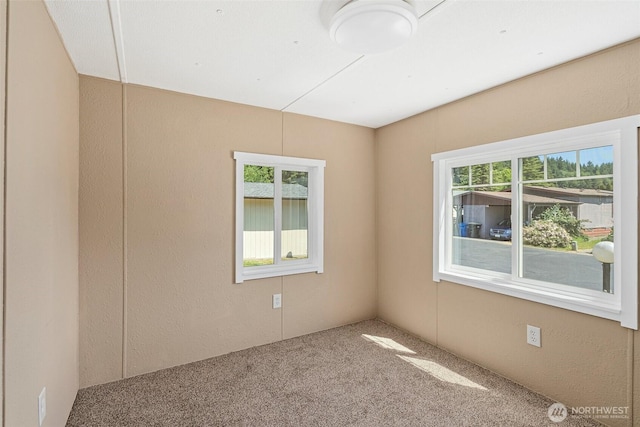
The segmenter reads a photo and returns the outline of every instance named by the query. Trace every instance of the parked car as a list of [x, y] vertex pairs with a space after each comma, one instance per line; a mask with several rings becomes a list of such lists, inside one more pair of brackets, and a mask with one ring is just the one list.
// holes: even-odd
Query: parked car
[[490, 228], [489, 234], [491, 239], [502, 240], [511, 240], [512, 236], [511, 219], [502, 219], [497, 225]]

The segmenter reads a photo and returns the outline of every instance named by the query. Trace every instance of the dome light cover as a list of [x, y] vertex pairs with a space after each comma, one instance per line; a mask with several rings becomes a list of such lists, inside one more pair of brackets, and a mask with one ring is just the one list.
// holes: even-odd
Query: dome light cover
[[605, 241], [596, 244], [592, 250], [592, 254], [596, 259], [602, 263], [610, 264], [614, 262], [614, 242]]
[[406, 42], [417, 30], [418, 19], [414, 8], [404, 0], [353, 0], [337, 11], [330, 22], [330, 37], [338, 44], [345, 49], [360, 54], [374, 54], [384, 52], [398, 47]]

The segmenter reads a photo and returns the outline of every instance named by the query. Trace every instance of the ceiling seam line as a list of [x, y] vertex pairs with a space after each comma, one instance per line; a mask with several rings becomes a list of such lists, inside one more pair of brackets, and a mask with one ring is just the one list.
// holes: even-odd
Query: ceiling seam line
[[363, 59], [366, 56], [362, 55], [356, 59], [345, 66], [316, 85], [310, 89], [306, 92], [296, 98], [288, 104], [279, 110], [283, 112], [293, 105], [303, 98], [322, 86], [326, 83]]
[[[325, 84], [329, 81], [349, 68], [354, 65], [365, 57], [365, 55], [361, 55], [360, 57], [345, 66], [338, 71], [316, 85], [280, 109], [283, 112], [289, 108], [300, 100], [313, 92], [317, 89]], [[442, 0], [441, 2], [418, 17], [419, 20], [426, 16], [430, 14], [448, 1], [446, 0]]]
[[[107, 0], [107, 3], [114, 47], [115, 51], [116, 60], [120, 81], [123, 83], [127, 83], [126, 64], [123, 43], [122, 29], [119, 2], [118, 0]], [[117, 19], [117, 27], [116, 22], [114, 18], [114, 14]]]
[[442, 0], [442, 1], [418, 17], [418, 21], [426, 16], [431, 14], [447, 2], [447, 0]]

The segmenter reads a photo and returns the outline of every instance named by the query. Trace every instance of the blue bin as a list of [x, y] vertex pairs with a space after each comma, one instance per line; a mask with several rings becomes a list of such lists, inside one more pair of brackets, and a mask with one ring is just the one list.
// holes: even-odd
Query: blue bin
[[468, 237], [468, 231], [467, 224], [465, 223], [460, 223], [459, 226], [460, 232], [460, 236], [463, 237]]

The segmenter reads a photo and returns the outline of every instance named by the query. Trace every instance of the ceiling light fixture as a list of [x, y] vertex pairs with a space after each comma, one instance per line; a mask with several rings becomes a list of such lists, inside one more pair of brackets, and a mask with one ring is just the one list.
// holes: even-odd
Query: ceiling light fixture
[[372, 54], [384, 52], [398, 47], [407, 41], [417, 30], [418, 19], [414, 7], [405, 0], [352, 0], [336, 12], [330, 22], [330, 37], [338, 44], [345, 49], [360, 54]]

